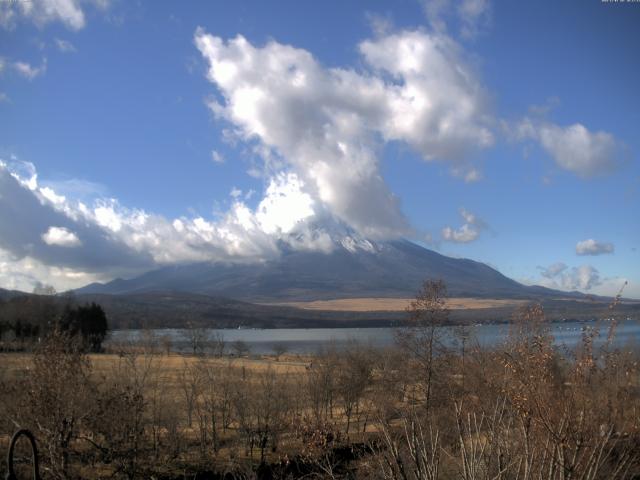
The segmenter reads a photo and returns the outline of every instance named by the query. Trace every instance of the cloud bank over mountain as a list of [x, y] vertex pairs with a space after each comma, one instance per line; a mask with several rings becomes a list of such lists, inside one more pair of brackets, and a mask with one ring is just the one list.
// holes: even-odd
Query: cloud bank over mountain
[[0, 279], [7, 287], [29, 289], [38, 282], [54, 283], [60, 288], [79, 286], [92, 281], [132, 275], [163, 265], [204, 261], [259, 262], [279, 255], [283, 246], [296, 250], [330, 251], [343, 241], [355, 246], [367, 243], [354, 230], [332, 218], [330, 214], [317, 209], [309, 195], [303, 191], [303, 184], [294, 173], [273, 176], [266, 189], [264, 196], [255, 209], [249, 208], [240, 197], [233, 198], [232, 206], [220, 218], [182, 217], [173, 219], [122, 206], [117, 200], [98, 197], [87, 203], [58, 195], [52, 188], [40, 185], [34, 165], [14, 161], [10, 164], [0, 161]]
[[[253, 208], [237, 188], [232, 189], [229, 209], [213, 219], [195, 215], [171, 218], [123, 204], [99, 194], [87, 200], [65, 193], [54, 185], [40, 182], [33, 164], [13, 158], [0, 161], [0, 281], [7, 286], [27, 289], [40, 281], [51, 282], [62, 289], [97, 280], [130, 275], [164, 265], [204, 261], [260, 262], [278, 256], [283, 248], [329, 252], [336, 247], [367, 248], [368, 239], [384, 240], [402, 237], [425, 237], [425, 232], [417, 232], [402, 210], [400, 197], [386, 182], [381, 169], [382, 152], [388, 144], [401, 144], [427, 162], [439, 162], [463, 182], [477, 182], [484, 178], [477, 157], [505, 139], [537, 142], [562, 169], [584, 178], [612, 172], [620, 163], [621, 143], [609, 132], [591, 131], [579, 122], [565, 127], [540, 118], [524, 117], [508, 124], [497, 116], [491, 106], [492, 93], [483, 83], [465, 48], [442, 26], [443, 10], [426, 10], [431, 29], [382, 30], [357, 44], [358, 66], [326, 67], [309, 51], [272, 40], [259, 46], [241, 35], [226, 39], [198, 28], [192, 38], [205, 63], [212, 93], [206, 104], [234, 141], [252, 151], [260, 160], [259, 173], [265, 183], [262, 197]], [[0, 20], [6, 28], [25, 18], [39, 26], [58, 21], [73, 31], [84, 28], [87, 19], [79, 1], [51, 2], [43, 0], [0, 10]], [[444, 225], [439, 239], [455, 243], [475, 242], [488, 225], [474, 213], [460, 209], [464, 222], [460, 227]], [[488, 1], [468, 0], [456, 11], [462, 31], [473, 37], [489, 15]], [[564, 286], [588, 289], [598, 283], [597, 272], [580, 269], [565, 277], [542, 275]], [[0, 72], [9, 68], [31, 80], [47, 71], [45, 58], [40, 66], [0, 59]], [[609, 253], [607, 244], [578, 243], [577, 254]], [[216, 150], [210, 152], [211, 161], [223, 168], [228, 159]], [[60, 51], [71, 51], [72, 44], [57, 42]], [[92, 3], [103, 9], [109, 2], [96, 2]]]

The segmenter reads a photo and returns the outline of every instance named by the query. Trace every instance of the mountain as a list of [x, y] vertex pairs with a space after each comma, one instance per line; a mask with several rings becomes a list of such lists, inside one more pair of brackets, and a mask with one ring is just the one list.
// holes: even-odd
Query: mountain
[[30, 294], [16, 290], [11, 290], [0, 288], [0, 301], [3, 301], [11, 299], [17, 297], [21, 297], [25, 296], [30, 295]]
[[524, 286], [485, 264], [473, 260], [448, 257], [405, 240], [382, 242], [346, 238], [330, 253], [284, 249], [278, 258], [257, 264], [211, 263], [207, 262], [165, 267], [128, 280], [118, 279], [105, 284], [94, 283], [77, 290], [76, 294], [136, 294], [162, 291], [185, 292], [193, 294], [221, 296], [253, 302], [276, 301], [295, 301], [367, 297], [412, 297], [426, 278], [442, 279], [446, 282], [449, 296], [462, 297], [519, 298], [584, 297], [582, 294], [561, 292], [537, 286]]

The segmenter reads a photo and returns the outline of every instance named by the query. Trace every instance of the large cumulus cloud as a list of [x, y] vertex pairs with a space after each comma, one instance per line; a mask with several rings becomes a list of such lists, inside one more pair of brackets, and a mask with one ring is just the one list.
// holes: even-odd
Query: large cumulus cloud
[[336, 239], [356, 234], [332, 220], [330, 215], [317, 207], [304, 189], [304, 183], [293, 173], [275, 175], [266, 186], [264, 197], [253, 210], [235, 194], [228, 210], [218, 218], [208, 219], [198, 216], [169, 219], [163, 216], [123, 206], [115, 199], [97, 197], [89, 202], [78, 201], [61, 194], [49, 186], [41, 186], [34, 165], [23, 162], [0, 162], [0, 279], [3, 285], [21, 287], [43, 281], [64, 288], [81, 286], [89, 280], [109, 279], [118, 276], [130, 276], [162, 265], [204, 261], [256, 262], [279, 256], [283, 244], [297, 250], [313, 250], [328, 251], [336, 247]]
[[363, 42], [358, 46], [367, 67], [364, 71], [324, 67], [307, 51], [272, 41], [263, 46], [255, 46], [240, 35], [227, 41], [197, 29], [194, 41], [208, 63], [208, 78], [217, 88], [220, 99], [209, 103], [215, 114], [231, 123], [242, 140], [257, 142], [265, 154], [265, 163], [275, 157], [294, 171], [305, 181], [312, 196], [335, 216], [368, 237], [386, 237], [406, 234], [410, 228], [400, 209], [398, 198], [387, 187], [379, 171], [380, 140], [406, 142], [420, 152], [426, 160], [438, 159], [452, 161], [458, 171], [473, 171], [465, 162], [469, 152], [488, 146], [494, 141], [485, 111], [485, 94], [463, 59], [455, 42], [445, 36], [418, 31], [408, 31]]

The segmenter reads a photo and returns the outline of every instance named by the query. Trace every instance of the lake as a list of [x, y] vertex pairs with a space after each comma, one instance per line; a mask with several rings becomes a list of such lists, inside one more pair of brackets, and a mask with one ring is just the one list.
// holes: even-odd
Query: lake
[[[313, 328], [309, 329], [207, 329], [209, 336], [222, 335], [227, 345], [227, 351], [234, 341], [244, 341], [254, 354], [271, 354], [277, 344], [284, 347], [288, 353], [312, 354], [327, 346], [332, 345], [339, 349], [344, 348], [354, 341], [375, 347], [386, 347], [394, 344], [394, 328]], [[610, 325], [608, 321], [560, 322], [551, 324], [551, 332], [558, 347], [574, 347], [582, 337], [583, 328], [597, 326], [600, 330], [600, 335], [595, 344], [605, 341]], [[469, 344], [476, 342], [484, 346], [496, 345], [506, 338], [509, 328], [509, 324], [487, 324], [470, 327], [471, 337]], [[614, 344], [619, 347], [629, 345], [635, 348], [640, 340], [640, 322], [633, 320], [623, 320], [617, 326]], [[171, 339], [172, 349], [176, 351], [188, 351], [188, 329], [160, 329], [152, 331], [156, 338], [167, 336]], [[106, 345], [112, 345], [125, 342], [137, 342], [144, 338], [144, 330], [114, 330], [110, 335]], [[455, 340], [452, 327], [440, 327], [446, 343], [452, 344]]]

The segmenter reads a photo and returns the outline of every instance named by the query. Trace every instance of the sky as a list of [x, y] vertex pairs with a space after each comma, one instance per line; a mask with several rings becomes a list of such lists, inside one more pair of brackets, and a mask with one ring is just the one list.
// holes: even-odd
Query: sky
[[640, 298], [640, 55], [640, 2], [590, 0], [521, 2], [479, 0], [190, 2], [102, 0], [0, 0], [0, 287], [30, 291], [50, 284], [59, 291], [120, 277], [128, 278], [165, 265], [204, 261], [258, 262], [278, 257], [284, 248], [320, 251], [404, 237], [446, 255], [480, 260], [523, 283], [614, 296], [627, 281], [623, 296]]

